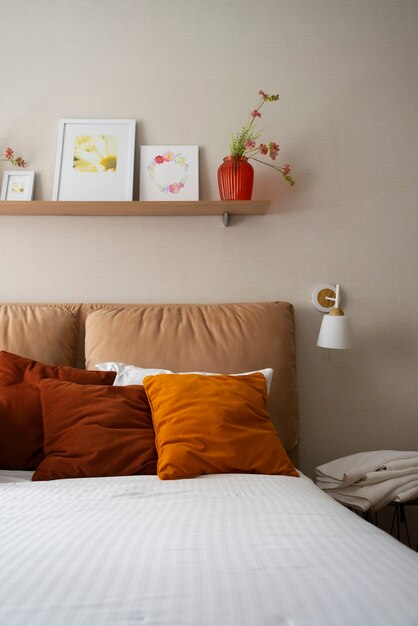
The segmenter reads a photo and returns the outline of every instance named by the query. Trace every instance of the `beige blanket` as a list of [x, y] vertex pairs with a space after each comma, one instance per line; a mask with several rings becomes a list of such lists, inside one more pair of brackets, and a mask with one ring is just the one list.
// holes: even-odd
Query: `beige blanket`
[[404, 502], [418, 498], [418, 451], [403, 451], [385, 450], [358, 453], [338, 459], [322, 465], [316, 468], [317, 485], [339, 501], [347, 505], [366, 511], [371, 510], [379, 510], [391, 501]]

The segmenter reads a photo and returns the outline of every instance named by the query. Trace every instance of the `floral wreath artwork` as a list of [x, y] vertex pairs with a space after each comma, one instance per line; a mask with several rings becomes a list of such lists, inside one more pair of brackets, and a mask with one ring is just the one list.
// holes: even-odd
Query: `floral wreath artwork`
[[[184, 188], [188, 181], [188, 177], [187, 173], [189, 168], [188, 162], [185, 156], [180, 152], [176, 154], [171, 151], [167, 151], [162, 154], [156, 155], [147, 167], [148, 172], [151, 179], [159, 190], [163, 193], [177, 194]], [[166, 164], [176, 164], [184, 174], [180, 180], [176, 180], [165, 185], [159, 184], [155, 179], [156, 172], [163, 169]]]

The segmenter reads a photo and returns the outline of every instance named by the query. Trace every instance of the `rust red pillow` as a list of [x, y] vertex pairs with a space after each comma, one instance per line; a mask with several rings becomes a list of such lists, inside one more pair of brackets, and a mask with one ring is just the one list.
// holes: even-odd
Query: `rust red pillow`
[[43, 416], [45, 457], [38, 467], [33, 477], [34, 481], [68, 478], [144, 474], [156, 474], [157, 455], [155, 445], [155, 438], [150, 409], [143, 386], [110, 387], [87, 385], [79, 385], [75, 383], [47, 379], [40, 382], [40, 390]]
[[19, 384], [0, 388], [0, 468], [10, 470], [31, 470], [37, 467], [43, 456], [43, 435], [42, 414], [39, 390], [36, 386], [27, 384]]
[[5, 351], [0, 351], [0, 386], [7, 386], [22, 383], [27, 383], [35, 385], [39, 384], [41, 379], [50, 378], [84, 384], [112, 385], [116, 376], [116, 372], [105, 372], [84, 370], [68, 366], [47, 365], [35, 360], [30, 359]]
[[47, 378], [70, 381], [82, 384], [104, 385], [108, 386], [112, 385], [115, 377], [115, 372], [104, 372], [83, 370], [67, 366], [51, 366], [5, 351], [0, 351], [0, 468], [14, 470], [34, 470], [43, 457], [43, 429], [41, 403], [39, 393], [39, 384], [42, 379]]

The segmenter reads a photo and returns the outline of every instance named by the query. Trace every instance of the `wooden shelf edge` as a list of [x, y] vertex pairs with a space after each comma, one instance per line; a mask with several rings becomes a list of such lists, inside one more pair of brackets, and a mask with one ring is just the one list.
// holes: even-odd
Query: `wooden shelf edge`
[[0, 201], [0, 215], [51, 216], [205, 216], [230, 214], [231, 215], [261, 215], [266, 214], [270, 205], [270, 201], [205, 201], [171, 202], [129, 201], [123, 202], [91, 201]]

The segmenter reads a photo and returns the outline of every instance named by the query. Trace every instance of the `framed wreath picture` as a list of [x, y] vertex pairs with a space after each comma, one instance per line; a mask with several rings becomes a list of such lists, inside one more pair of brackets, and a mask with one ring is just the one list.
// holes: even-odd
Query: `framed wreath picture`
[[136, 120], [130, 119], [60, 119], [54, 183], [52, 200], [94, 201], [132, 201], [135, 137]]
[[198, 146], [141, 146], [140, 157], [140, 200], [159, 201], [163, 200], [172, 201], [193, 201], [199, 199], [198, 152]]
[[21, 201], [29, 201], [33, 199], [35, 171], [20, 171], [8, 170], [4, 172], [3, 178], [3, 182], [0, 196], [0, 200]]

